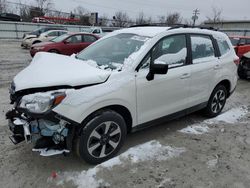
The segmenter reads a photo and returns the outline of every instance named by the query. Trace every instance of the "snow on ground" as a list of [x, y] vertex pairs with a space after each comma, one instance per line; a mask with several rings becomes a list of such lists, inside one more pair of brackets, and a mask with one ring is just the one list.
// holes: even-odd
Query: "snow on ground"
[[198, 134], [196, 135], [207, 133], [205, 132], [209, 132], [209, 127], [207, 125], [201, 124], [193, 124], [195, 125], [191, 125], [185, 128], [180, 130], [179, 132], [183, 133], [192, 134]]
[[216, 117], [205, 121], [208, 124], [212, 124], [220, 122], [224, 122], [230, 124], [236, 123], [237, 122], [244, 116], [248, 113], [247, 107], [243, 106], [237, 108], [233, 108], [227, 111]]
[[104, 169], [109, 169], [117, 165], [122, 166], [127, 162], [132, 163], [137, 163], [147, 161], [162, 161], [177, 157], [182, 153], [186, 151], [185, 148], [177, 148], [169, 146], [165, 146], [161, 144], [157, 141], [153, 140], [137, 146], [133, 147], [129, 149], [125, 152], [120, 155], [109, 160], [92, 168], [83, 171], [79, 173], [72, 173], [66, 172], [62, 174], [62, 179], [56, 184], [61, 185], [67, 182], [72, 182], [79, 188], [96, 188], [101, 186], [105, 186], [110, 185], [102, 179], [97, 179], [97, 173]]
[[187, 127], [183, 129], [179, 130], [179, 132], [189, 134], [197, 134], [195, 135], [203, 134], [209, 132], [209, 128], [208, 125], [216, 124], [224, 122], [224, 123], [231, 124], [237, 123], [238, 121], [248, 113], [247, 107], [243, 106], [237, 108], [233, 108], [221, 114], [214, 118], [203, 121], [204, 122], [194, 124]]

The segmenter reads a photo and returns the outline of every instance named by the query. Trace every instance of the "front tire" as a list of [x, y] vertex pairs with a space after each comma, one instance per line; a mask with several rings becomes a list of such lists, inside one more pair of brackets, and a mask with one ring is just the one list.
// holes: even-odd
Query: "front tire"
[[81, 158], [87, 162], [91, 164], [97, 164], [107, 160], [115, 156], [122, 146], [126, 138], [127, 130], [126, 124], [122, 116], [114, 111], [110, 110], [106, 110], [95, 114], [92, 118], [86, 125], [83, 129], [81, 133], [79, 142], [78, 147], [78, 152]]
[[223, 85], [218, 85], [213, 91], [210, 97], [206, 108], [205, 109], [205, 114], [209, 117], [214, 117], [220, 114], [225, 105], [227, 97], [227, 90], [225, 86]]

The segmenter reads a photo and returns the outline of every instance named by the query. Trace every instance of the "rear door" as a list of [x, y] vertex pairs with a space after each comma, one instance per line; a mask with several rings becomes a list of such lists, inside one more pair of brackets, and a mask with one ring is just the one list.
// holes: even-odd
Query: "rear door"
[[84, 49], [91, 44], [97, 40], [97, 38], [91, 35], [85, 34], [83, 36], [82, 34], [83, 40], [83, 41], [79, 50], [79, 52]]
[[211, 37], [213, 36], [198, 34], [190, 34], [190, 38], [192, 53], [192, 64], [190, 65], [191, 71], [189, 102], [189, 107], [201, 104], [208, 101], [209, 97], [211, 93], [212, 87], [214, 87], [214, 81], [219, 75], [222, 67], [219, 61], [218, 56], [218, 52], [215, 40]]

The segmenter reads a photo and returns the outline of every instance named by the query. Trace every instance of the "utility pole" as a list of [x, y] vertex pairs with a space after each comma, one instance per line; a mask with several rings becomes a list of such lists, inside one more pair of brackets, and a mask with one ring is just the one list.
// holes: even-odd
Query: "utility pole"
[[197, 9], [196, 8], [193, 12], [192, 21], [193, 19], [193, 26], [195, 26], [195, 23], [198, 18], [198, 16], [200, 13], [201, 12]]

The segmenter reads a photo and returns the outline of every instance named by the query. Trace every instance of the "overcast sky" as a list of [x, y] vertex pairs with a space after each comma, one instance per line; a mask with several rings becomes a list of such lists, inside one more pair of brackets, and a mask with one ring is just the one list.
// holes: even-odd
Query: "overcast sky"
[[[250, 10], [249, 12], [250, 4], [250, 0], [171, 0], [173, 1], [167, 0], [52, 0], [56, 9], [63, 11], [68, 12], [72, 11], [76, 6], [82, 6], [87, 9], [91, 12], [99, 12], [99, 16], [105, 14], [112, 17], [116, 11], [123, 11], [128, 13], [131, 18], [135, 18], [142, 10], [146, 16], [151, 16], [156, 19], [160, 15], [166, 15], [173, 12], [179, 12], [184, 19], [190, 19], [192, 15], [193, 10], [197, 8], [200, 10], [199, 21], [203, 21], [207, 16], [211, 17], [212, 13], [212, 7], [222, 9], [222, 18], [226, 20], [250, 20]], [[19, 2], [19, 0], [10, 0], [14, 2]], [[32, 0], [26, 0], [26, 2], [30, 2]], [[25, 3], [25, 0], [21, 1]]]

